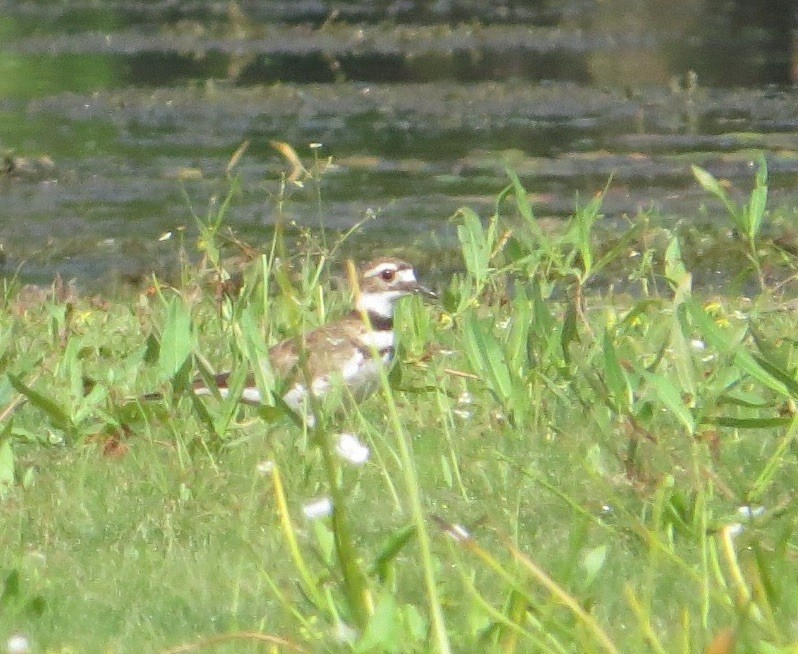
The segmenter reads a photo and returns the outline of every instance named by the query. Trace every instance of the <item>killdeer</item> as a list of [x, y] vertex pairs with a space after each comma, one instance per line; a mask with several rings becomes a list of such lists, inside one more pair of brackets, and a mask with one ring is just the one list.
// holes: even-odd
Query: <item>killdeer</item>
[[[380, 367], [389, 367], [394, 357], [395, 339], [393, 324], [395, 305], [400, 298], [412, 294], [436, 297], [433, 292], [419, 283], [411, 265], [399, 259], [382, 257], [365, 264], [358, 272], [355, 309], [341, 319], [309, 331], [301, 337], [313, 395], [320, 400], [337, 386], [343, 388], [356, 401], [360, 402], [375, 392], [380, 385]], [[297, 339], [292, 338], [273, 346], [268, 353], [274, 377], [283, 381], [283, 402], [310, 426], [315, 423], [308, 401], [307, 379], [301, 362]], [[250, 404], [262, 404], [265, 400], [253, 376], [246, 380], [241, 397], [242, 402]], [[219, 394], [224, 398], [228, 393], [229, 372], [214, 376]], [[212, 390], [201, 381], [194, 385], [194, 392], [201, 395], [213, 394]]]

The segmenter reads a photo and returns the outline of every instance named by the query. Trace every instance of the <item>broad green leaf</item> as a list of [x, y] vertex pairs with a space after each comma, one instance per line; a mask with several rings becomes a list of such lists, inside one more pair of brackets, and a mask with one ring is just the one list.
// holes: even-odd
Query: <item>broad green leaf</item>
[[798, 643], [791, 644], [783, 646], [774, 645], [760, 639], [756, 644], [755, 654], [798, 654]]
[[675, 237], [671, 239], [665, 255], [665, 274], [673, 289], [674, 293], [673, 302], [674, 306], [678, 306], [691, 296], [692, 288], [692, 276], [685, 267], [682, 258], [680, 246], [678, 238]]
[[739, 429], [770, 429], [779, 428], [788, 425], [793, 421], [793, 417], [775, 417], [753, 418], [744, 418], [728, 416], [714, 416], [703, 419], [702, 424], [710, 424], [718, 426]]
[[569, 300], [566, 309], [561, 332], [560, 333], [560, 344], [565, 361], [569, 364], [570, 358], [569, 345], [573, 342], [579, 342], [579, 335], [577, 327], [577, 311], [573, 300]]
[[406, 632], [410, 638], [419, 641], [426, 637], [429, 629], [429, 622], [424, 618], [416, 607], [412, 604], [406, 604], [401, 607]]
[[73, 421], [75, 424], [79, 424], [94, 413], [99, 405], [104, 402], [108, 394], [106, 388], [100, 384], [95, 384], [91, 391], [79, 402], [77, 407], [74, 412]]
[[71, 398], [80, 398], [83, 394], [83, 384], [82, 365], [80, 359], [80, 352], [83, 344], [82, 340], [79, 336], [71, 335], [69, 339], [59, 362], [59, 370], [65, 371], [69, 377]]
[[526, 191], [517, 175], [514, 171], [507, 169], [507, 173], [511, 180], [516, 202], [516, 206], [523, 219], [528, 223], [530, 228], [538, 235], [543, 236], [537, 223], [532, 209], [529, 203]]
[[461, 208], [459, 212], [463, 217], [463, 223], [456, 228], [466, 266], [469, 273], [480, 286], [487, 279], [491, 250], [480, 219], [476, 213], [470, 208]]
[[762, 496], [772, 495], [769, 491], [777, 473], [786, 466], [792, 468], [791, 457], [787, 456], [789, 450], [794, 447], [795, 438], [798, 433], [798, 417], [793, 416], [789, 428], [780, 437], [768, 460], [748, 492], [749, 501], [758, 502]]
[[673, 237], [669, 243], [665, 253], [665, 276], [674, 288], [677, 288], [689, 274], [683, 262], [681, 253], [680, 244], [678, 237]]
[[704, 189], [714, 195], [722, 201], [729, 215], [740, 231], [747, 234], [745, 220], [740, 209], [729, 197], [725, 190], [716, 178], [707, 171], [695, 165], [691, 165], [691, 169], [695, 178]]
[[653, 390], [657, 398], [687, 429], [690, 434], [694, 434], [696, 427], [695, 417], [682, 398], [682, 391], [675, 384], [665, 377], [658, 374], [641, 371], [647, 381]]
[[756, 177], [755, 187], [752, 192], [750, 197], [746, 215], [748, 225], [747, 234], [749, 240], [753, 243], [757, 237], [764, 219], [766, 208], [768, 194], [767, 177], [767, 165], [765, 157], [761, 155], [759, 168]]
[[27, 386], [17, 377], [9, 372], [8, 377], [12, 385], [17, 392], [25, 396], [31, 404], [45, 413], [53, 425], [58, 429], [69, 432], [73, 431], [74, 425], [68, 412], [66, 411], [55, 401]]
[[671, 328], [670, 333], [671, 356], [674, 369], [681, 389], [692, 396], [697, 395], [698, 391], [696, 383], [697, 376], [693, 358], [693, 349], [689, 341], [689, 333], [685, 334], [684, 323], [678, 319], [678, 311], [670, 317]]
[[466, 352], [473, 368], [484, 380], [492, 391], [504, 402], [511, 398], [512, 390], [512, 382], [500, 345], [494, 336], [487, 331], [473, 312], [466, 319], [464, 325], [464, 342], [466, 346]]
[[402, 627], [397, 605], [393, 595], [388, 592], [380, 593], [374, 612], [370, 617], [365, 632], [356, 649], [360, 652], [397, 652], [406, 651], [402, 636]]
[[217, 436], [224, 438], [238, 411], [240, 406], [239, 402], [248, 376], [248, 369], [244, 366], [238, 366], [231, 374], [227, 381], [228, 387], [228, 392], [221, 403], [217, 414], [215, 420], [214, 430]]
[[603, 349], [604, 371], [605, 382], [613, 398], [614, 403], [619, 410], [629, 410], [632, 402], [632, 394], [626, 374], [619, 364], [614, 343], [614, 335], [609, 328], [604, 332], [603, 341]]
[[713, 175], [704, 169], [696, 165], [691, 165], [691, 169], [694, 176], [703, 189], [720, 198], [727, 198], [727, 194], [718, 181]]
[[2, 591], [0, 594], [0, 607], [8, 606], [9, 603], [20, 596], [20, 576], [18, 570], [14, 569], [8, 573], [3, 584]]
[[270, 363], [267, 347], [260, 328], [260, 324], [254, 308], [249, 307], [242, 312], [239, 324], [244, 340], [246, 355], [256, 380], [258, 387], [261, 391], [264, 398], [270, 398], [277, 382]]
[[417, 529], [412, 525], [407, 525], [392, 533], [381, 545], [373, 565], [371, 572], [377, 574], [384, 579], [388, 577], [388, 571], [389, 567], [398, 554], [402, 551], [415, 535]]
[[8, 435], [10, 423], [9, 421], [2, 436], [0, 436], [0, 497], [4, 496], [14, 483], [14, 456], [11, 437]]
[[756, 409], [774, 408], [774, 402], [765, 400], [757, 394], [747, 392], [740, 390], [736, 390], [734, 395], [728, 394], [722, 395], [718, 400], [719, 405], [725, 404], [747, 408]]
[[158, 377], [160, 381], [172, 379], [181, 369], [192, 351], [191, 317], [181, 297], [171, 297], [167, 311], [166, 323], [163, 330], [160, 345], [158, 364]]
[[549, 308], [549, 302], [544, 299], [539, 281], [532, 281], [531, 289], [533, 308], [533, 320], [532, 325], [536, 334], [541, 337], [546, 337], [552, 333], [556, 328], [558, 324], [557, 320], [553, 315]]
[[335, 540], [334, 533], [327, 523], [321, 520], [313, 520], [311, 526], [316, 542], [316, 546], [315, 550], [325, 567], [332, 569], [336, 565], [335, 554]]
[[728, 338], [706, 313], [702, 307], [694, 301], [690, 301], [684, 304], [693, 322], [698, 329], [702, 337], [709, 346], [720, 352], [732, 355], [736, 366], [756, 381], [777, 393], [787, 398], [794, 397], [792, 390], [785, 383], [763, 368], [748, 351], [730, 343]]
[[512, 321], [506, 347], [509, 364], [515, 373], [523, 376], [530, 365], [528, 344], [530, 327], [532, 320], [532, 303], [527, 297], [523, 287], [519, 286], [512, 302]]
[[587, 551], [580, 562], [585, 573], [584, 582], [584, 586], [588, 587], [592, 585], [605, 563], [607, 555], [607, 545], [601, 545]]
[[516, 173], [507, 168], [507, 173], [510, 178], [517, 209], [523, 220], [524, 227], [531, 232], [533, 238], [531, 241], [521, 229], [523, 235], [518, 235], [520, 239], [530, 253], [536, 250], [541, 249], [550, 257], [554, 255], [552, 244], [539, 225], [528, 200], [527, 193]]
[[603, 202], [604, 194], [600, 193], [595, 195], [591, 201], [584, 207], [579, 208], [574, 215], [574, 220], [576, 224], [576, 232], [575, 245], [580, 255], [582, 262], [582, 269], [581, 274], [583, 279], [587, 279], [591, 275], [593, 267], [593, 248], [591, 242], [591, 235], [593, 226], [599, 215], [599, 211]]
[[600, 258], [592, 265], [592, 272], [594, 277], [604, 269], [610, 263], [621, 257], [627, 256], [631, 244], [640, 238], [641, 226], [636, 225], [625, 231], [609, 250], [602, 252]]

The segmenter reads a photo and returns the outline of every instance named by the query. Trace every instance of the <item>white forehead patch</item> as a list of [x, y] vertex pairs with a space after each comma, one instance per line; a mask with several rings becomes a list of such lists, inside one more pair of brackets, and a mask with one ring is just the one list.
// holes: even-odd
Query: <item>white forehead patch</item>
[[414, 272], [412, 268], [403, 268], [405, 269], [397, 270], [396, 279], [402, 282], [416, 282], [416, 278]]

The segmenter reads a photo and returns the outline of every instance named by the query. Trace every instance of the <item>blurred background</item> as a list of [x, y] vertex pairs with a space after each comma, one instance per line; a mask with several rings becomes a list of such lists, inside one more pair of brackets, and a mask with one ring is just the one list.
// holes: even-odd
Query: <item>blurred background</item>
[[[454, 212], [465, 204], [488, 216], [511, 168], [520, 175], [541, 221], [555, 225], [570, 215], [578, 198], [591, 197], [612, 179], [604, 206], [603, 228], [612, 233], [642, 219], [665, 225], [687, 223], [711, 231], [723, 209], [697, 187], [688, 164], [704, 165], [743, 197], [752, 187], [757, 153], [767, 151], [774, 225], [789, 237], [798, 207], [798, 9], [793, 1], [652, 0], [315, 2], [108, 1], [0, 2], [0, 256], [3, 273], [46, 284], [57, 274], [92, 288], [139, 283], [152, 272], [167, 275], [176, 268], [179, 237], [193, 250], [194, 214], [204, 216], [229, 190], [228, 161], [244, 142], [249, 144], [232, 172], [242, 177], [227, 220], [240, 237], [256, 245], [269, 241], [275, 220], [283, 220], [293, 234], [324, 228], [332, 236], [364, 220], [365, 224], [347, 243], [348, 252], [386, 250], [445, 263], [454, 243]], [[285, 180], [292, 166], [271, 142], [289, 143], [310, 173], [302, 187]]]

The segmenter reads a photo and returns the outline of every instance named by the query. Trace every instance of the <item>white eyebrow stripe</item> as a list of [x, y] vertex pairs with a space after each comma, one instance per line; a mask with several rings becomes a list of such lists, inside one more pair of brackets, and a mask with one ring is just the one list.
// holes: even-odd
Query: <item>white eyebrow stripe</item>
[[393, 262], [383, 262], [379, 264], [368, 270], [363, 273], [363, 277], [370, 277], [377, 276], [386, 270], [399, 271], [400, 268], [398, 264]]
[[402, 269], [398, 269], [396, 272], [396, 279], [402, 282], [406, 282], [411, 283], [417, 281], [414, 272], [412, 268], [406, 268]]

